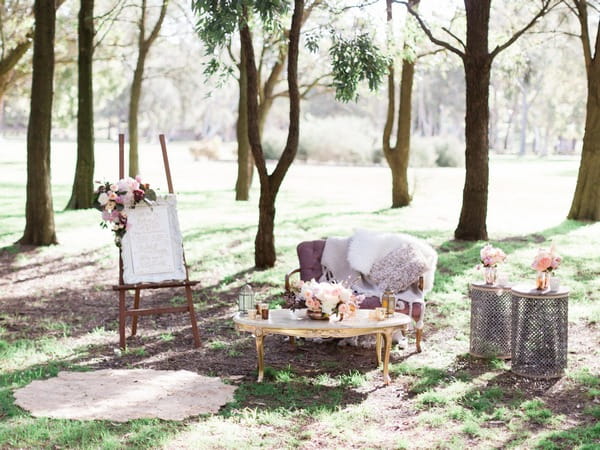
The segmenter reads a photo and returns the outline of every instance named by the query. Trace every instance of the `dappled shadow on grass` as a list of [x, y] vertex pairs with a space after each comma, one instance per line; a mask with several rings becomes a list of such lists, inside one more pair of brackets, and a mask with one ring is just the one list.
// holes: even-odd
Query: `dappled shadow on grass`
[[[453, 282], [453, 277], [464, 275], [480, 262], [481, 241], [450, 240], [443, 243], [436, 248], [438, 255], [438, 264], [434, 290], [439, 291], [445, 291]], [[559, 225], [536, 233], [507, 237], [497, 241], [502, 243], [502, 248], [509, 257], [511, 253], [529, 247], [535, 249], [541, 243], [548, 243], [555, 237], [562, 234], [567, 234], [580, 228], [592, 225], [591, 223], [578, 221], [566, 220]]]
[[[542, 438], [537, 445], [559, 445], [555, 448], [572, 448], [573, 444], [579, 445], [583, 444], [598, 443], [600, 432], [595, 415], [599, 413], [592, 397], [585, 395], [586, 390], [581, 384], [570, 382], [566, 378], [541, 380], [518, 376], [509, 371], [509, 363], [498, 360], [490, 360], [460, 355], [455, 358], [453, 364], [444, 369], [434, 369], [426, 367], [397, 367], [396, 371], [413, 378], [409, 390], [417, 401], [426, 405], [430, 402], [448, 405], [454, 403], [465, 411], [454, 408], [451, 417], [455, 421], [466, 422], [475, 420], [482, 428], [497, 429], [502, 428], [502, 443], [495, 442], [494, 446], [508, 447], [520, 444], [524, 431], [528, 437], [560, 428], [562, 417], [569, 417], [570, 429]], [[452, 385], [458, 381], [467, 382], [469, 387], [466, 391], [453, 390]], [[592, 412], [580, 414], [590, 407]], [[471, 436], [474, 446], [478, 438]], [[569, 443], [568, 447], [562, 447], [561, 443]], [[572, 427], [574, 420], [578, 423]]]
[[[39, 261], [28, 262], [28, 256], [34, 257], [46, 247], [27, 246], [16, 244], [11, 246], [0, 249], [0, 279], [8, 280], [8, 275], [18, 270], [20, 274], [15, 282], [21, 283], [46, 277], [59, 274], [65, 274], [77, 269], [81, 268], [81, 260], [72, 260], [63, 255], [52, 258], [45, 258]], [[77, 257], [88, 261], [93, 261], [98, 252], [93, 251], [89, 251], [78, 254]], [[13, 265], [18, 257], [20, 261], [18, 269], [14, 269]]]

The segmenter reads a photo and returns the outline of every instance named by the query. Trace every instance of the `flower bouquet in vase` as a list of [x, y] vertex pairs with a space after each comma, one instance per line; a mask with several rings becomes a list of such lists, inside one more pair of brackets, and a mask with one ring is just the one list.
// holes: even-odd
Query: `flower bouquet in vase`
[[531, 266], [536, 272], [536, 290], [546, 290], [549, 286], [551, 276], [553, 271], [559, 267], [562, 261], [561, 256], [556, 251], [554, 244], [553, 243], [549, 249], [540, 248], [534, 259]]
[[480, 254], [481, 264], [483, 267], [485, 284], [490, 285], [495, 285], [497, 278], [497, 266], [506, 260], [506, 254], [501, 249], [494, 247], [490, 244], [487, 244], [481, 249]]
[[318, 282], [314, 279], [307, 282], [302, 282], [299, 286], [298, 300], [306, 305], [308, 317], [317, 320], [328, 320], [331, 316], [335, 314], [339, 317], [340, 321], [345, 317], [350, 317], [354, 315], [358, 309], [358, 305], [365, 296], [357, 295], [350, 289], [344, 286], [340, 283], [332, 282]]

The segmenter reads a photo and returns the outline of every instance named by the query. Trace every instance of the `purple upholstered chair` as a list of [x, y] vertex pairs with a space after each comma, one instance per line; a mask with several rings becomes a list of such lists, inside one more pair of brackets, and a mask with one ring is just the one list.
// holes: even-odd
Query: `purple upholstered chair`
[[[286, 293], [290, 292], [290, 280], [291, 276], [297, 273], [302, 281], [319, 280], [322, 275], [322, 271], [321, 258], [327, 241], [323, 240], [305, 241], [300, 243], [297, 247], [297, 251], [300, 267], [286, 274], [285, 279], [285, 287]], [[421, 341], [423, 330], [423, 318], [425, 307], [424, 302], [413, 302], [403, 301], [397, 303], [396, 312], [406, 314], [411, 316], [415, 323], [415, 330], [416, 346], [417, 352], [421, 352]], [[381, 306], [380, 297], [366, 297], [360, 304], [360, 309], [373, 309]], [[423, 277], [420, 277], [415, 287], [421, 292], [423, 291]], [[404, 305], [400, 309], [398, 305]]]

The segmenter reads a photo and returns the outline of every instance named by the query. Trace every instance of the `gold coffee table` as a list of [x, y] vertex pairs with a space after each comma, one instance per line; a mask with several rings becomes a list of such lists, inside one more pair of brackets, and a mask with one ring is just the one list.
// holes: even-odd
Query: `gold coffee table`
[[369, 310], [359, 310], [354, 317], [345, 319], [341, 322], [334, 319], [330, 321], [324, 320], [312, 320], [299, 312], [295, 313], [287, 309], [269, 310], [269, 320], [256, 319], [252, 320], [247, 317], [236, 314], [233, 319], [238, 330], [252, 333], [255, 337], [258, 362], [258, 382], [263, 381], [264, 371], [264, 336], [277, 334], [295, 337], [316, 338], [344, 338], [372, 334], [376, 334], [376, 350], [378, 366], [382, 361], [382, 346], [383, 348], [383, 377], [385, 384], [389, 384], [391, 380], [389, 376], [389, 362], [392, 340], [392, 335], [395, 331], [407, 329], [410, 319], [407, 315], [396, 313], [393, 316], [380, 321], [368, 319]]

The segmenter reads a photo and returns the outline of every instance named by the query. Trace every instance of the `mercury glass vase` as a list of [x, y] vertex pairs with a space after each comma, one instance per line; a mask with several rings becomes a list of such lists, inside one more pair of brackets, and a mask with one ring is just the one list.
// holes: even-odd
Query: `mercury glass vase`
[[548, 288], [549, 283], [551, 276], [549, 272], [543, 271], [537, 271], [536, 282], [536, 289], [539, 290], [544, 290]]
[[493, 266], [488, 266], [484, 267], [484, 278], [485, 284], [489, 285], [493, 285], [496, 283], [497, 277], [497, 268]]

